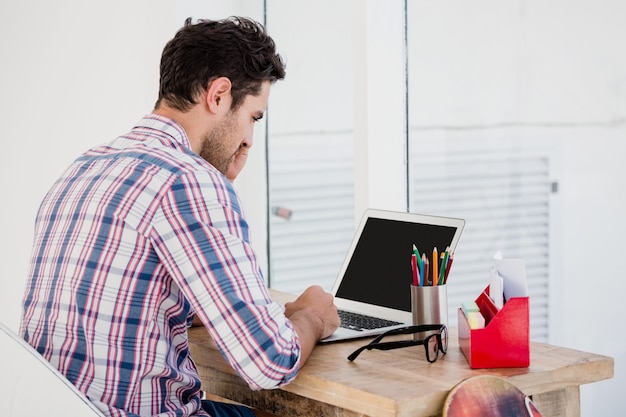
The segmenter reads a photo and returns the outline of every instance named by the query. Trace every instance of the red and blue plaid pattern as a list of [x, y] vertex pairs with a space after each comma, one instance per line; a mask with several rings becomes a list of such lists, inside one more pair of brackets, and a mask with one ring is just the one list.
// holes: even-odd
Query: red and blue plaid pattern
[[220, 172], [190, 150], [189, 140], [181, 127], [171, 120], [153, 114], [146, 117], [129, 133], [104, 146], [94, 148], [79, 157], [54, 184], [42, 203], [37, 216], [31, 266], [25, 296], [21, 330], [23, 337], [64, 374], [100, 408], [112, 416], [156, 415], [163, 416], [206, 415], [200, 405], [200, 381], [188, 351], [187, 327], [194, 314], [200, 318], [230, 364], [253, 389], [272, 388], [288, 383], [297, 373], [300, 348], [296, 335], [281, 306], [271, 301], [249, 238], [249, 231], [235, 190]]

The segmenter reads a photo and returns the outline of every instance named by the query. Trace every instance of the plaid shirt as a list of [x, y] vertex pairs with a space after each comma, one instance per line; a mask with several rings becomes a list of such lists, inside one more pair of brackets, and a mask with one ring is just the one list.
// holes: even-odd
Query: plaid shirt
[[171, 120], [152, 114], [145, 117], [132, 131], [109, 144], [91, 149], [77, 159], [55, 183], [44, 199], [37, 215], [31, 265], [24, 301], [21, 331], [24, 338], [106, 413], [115, 416], [155, 415], [164, 416], [206, 415], [200, 408], [200, 380], [188, 350], [187, 327], [194, 315], [200, 318], [229, 363], [253, 389], [272, 388], [288, 383], [296, 376], [300, 354], [299, 342], [282, 306], [271, 301], [249, 239], [249, 231], [237, 196], [232, 186], [221, 173], [190, 150], [189, 141], [182, 127]]

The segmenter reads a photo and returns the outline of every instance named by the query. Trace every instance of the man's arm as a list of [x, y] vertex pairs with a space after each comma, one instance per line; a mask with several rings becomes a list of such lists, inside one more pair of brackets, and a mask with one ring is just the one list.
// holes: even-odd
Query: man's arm
[[290, 382], [296, 377], [299, 367], [306, 362], [318, 339], [332, 332], [339, 322], [331, 296], [320, 288], [308, 290], [288, 307], [272, 301], [249, 240], [247, 224], [241, 215], [236, 194], [222, 174], [214, 170], [198, 170], [179, 176], [162, 199], [152, 221], [152, 238], [162, 263], [189, 302], [197, 320], [201, 320], [227, 361], [252, 389], [269, 389], [279, 387]]
[[300, 367], [307, 361], [315, 346], [320, 339], [330, 336], [336, 330], [340, 324], [340, 320], [332, 295], [326, 292], [320, 286], [311, 286], [304, 291], [294, 302], [285, 303], [285, 314], [291, 321], [300, 341], [301, 354], [300, 361]]
[[[340, 324], [340, 320], [337, 314], [337, 309], [333, 301], [333, 297], [329, 294], [325, 292], [318, 286], [311, 286], [297, 300], [285, 304], [285, 315], [290, 319], [297, 334], [300, 340], [301, 348], [301, 355], [300, 364], [304, 365], [312, 352], [314, 347], [319, 340], [332, 334]], [[203, 326], [202, 321], [195, 315], [191, 326]]]

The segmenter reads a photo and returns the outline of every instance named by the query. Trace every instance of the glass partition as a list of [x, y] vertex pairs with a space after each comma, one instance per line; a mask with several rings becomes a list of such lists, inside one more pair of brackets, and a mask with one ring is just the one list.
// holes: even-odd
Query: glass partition
[[352, 236], [354, 228], [354, 186], [352, 46], [352, 2], [338, 2], [330, 0], [311, 2], [279, 0], [266, 0], [266, 25], [276, 42], [287, 66], [287, 77], [273, 87], [268, 116], [268, 171], [270, 287], [297, 294], [311, 284], [320, 284], [327, 290], [331, 289]]
[[[548, 334], [548, 289], [550, 262], [551, 200], [554, 189], [554, 144], [529, 105], [530, 71], [535, 63], [529, 53], [537, 39], [527, 35], [539, 16], [521, 19], [516, 4], [484, 0], [477, 2], [407, 2], [407, 15], [409, 134], [409, 205], [411, 211], [465, 218], [466, 226], [458, 247], [448, 293], [451, 307], [475, 299], [488, 283], [492, 257], [497, 252], [508, 258], [523, 258], [526, 264], [531, 300], [531, 338], [546, 341]], [[451, 309], [451, 317], [457, 313]]]

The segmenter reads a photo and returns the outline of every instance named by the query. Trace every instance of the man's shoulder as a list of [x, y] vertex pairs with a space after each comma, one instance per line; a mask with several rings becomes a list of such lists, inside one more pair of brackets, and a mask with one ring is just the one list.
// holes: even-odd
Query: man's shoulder
[[210, 171], [213, 167], [188, 148], [172, 142], [165, 138], [134, 134], [132, 132], [118, 137], [110, 142], [93, 147], [78, 157], [77, 163], [94, 163], [99, 162], [106, 165], [115, 165], [145, 172], [147, 174], [162, 171], [175, 175], [182, 175], [199, 171]]

